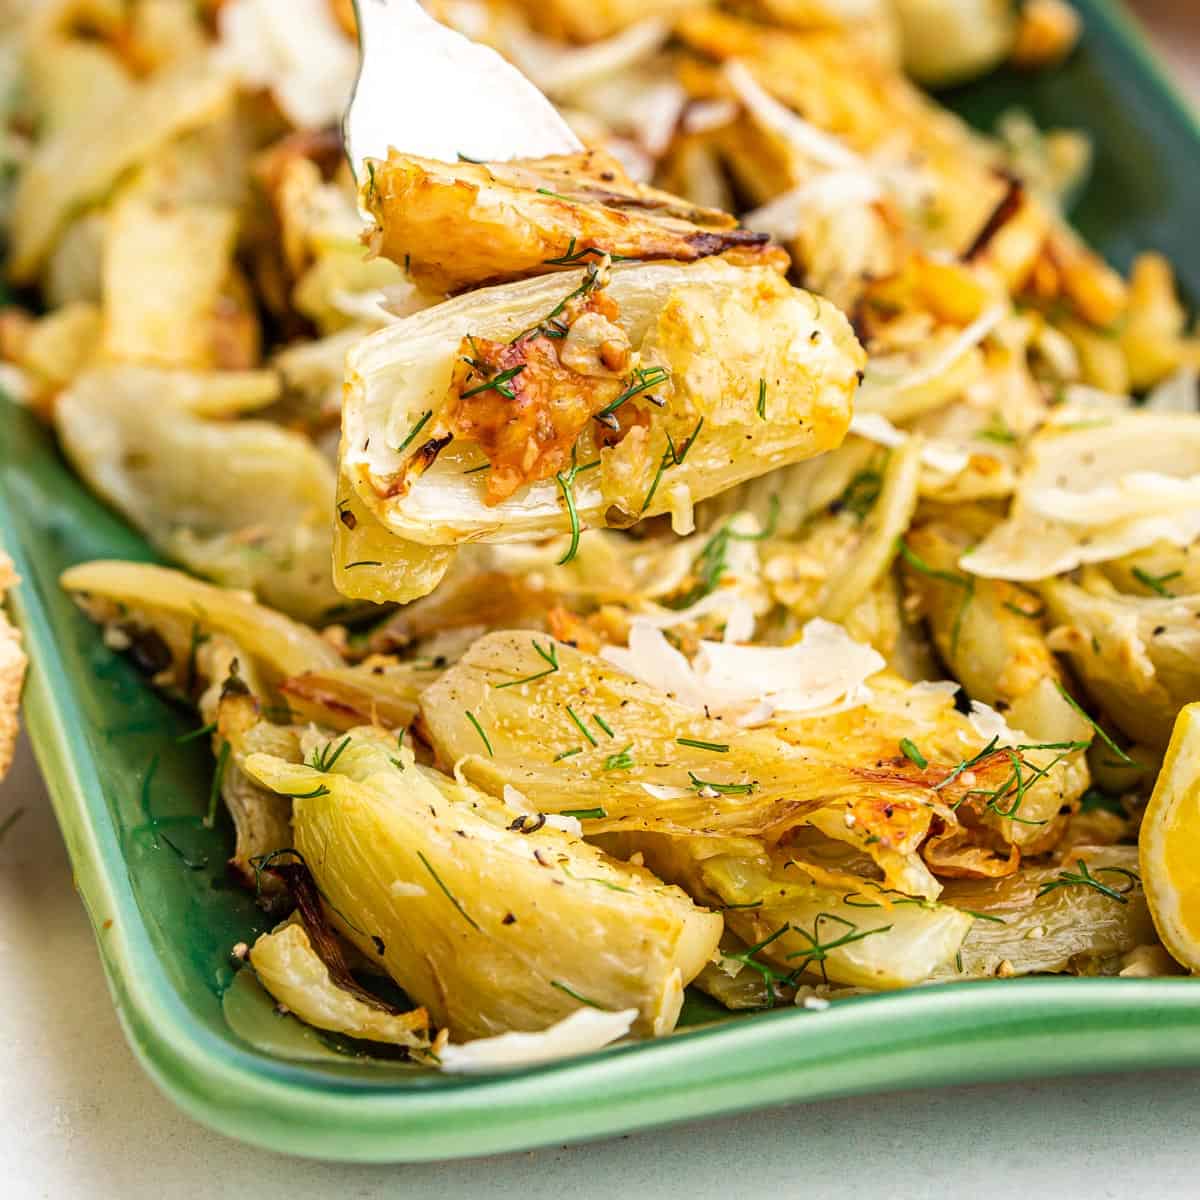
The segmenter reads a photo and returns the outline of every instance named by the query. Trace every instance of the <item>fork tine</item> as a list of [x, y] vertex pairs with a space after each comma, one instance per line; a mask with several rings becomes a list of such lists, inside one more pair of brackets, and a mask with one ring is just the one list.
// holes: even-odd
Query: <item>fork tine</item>
[[415, 0], [355, 0], [361, 55], [358, 79], [343, 124], [344, 142], [351, 166], [357, 176], [366, 157], [385, 158], [390, 146], [425, 157], [454, 162], [459, 155], [486, 160], [501, 160], [575, 152], [583, 147], [553, 106], [519, 71], [495, 52], [434, 21]]

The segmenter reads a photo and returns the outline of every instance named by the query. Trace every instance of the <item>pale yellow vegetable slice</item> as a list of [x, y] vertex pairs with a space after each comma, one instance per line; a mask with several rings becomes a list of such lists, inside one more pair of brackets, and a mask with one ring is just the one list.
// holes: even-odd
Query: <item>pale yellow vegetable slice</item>
[[1074, 847], [1059, 865], [1022, 868], [1018, 873], [998, 880], [951, 881], [942, 895], [942, 902], [975, 914], [975, 921], [963, 945], [960, 960], [941, 972], [939, 978], [1008, 976], [1050, 972], [1092, 973], [1131, 951], [1154, 940], [1154, 930], [1137, 870], [1137, 852], [1130, 846]]
[[1193, 973], [1200, 973], [1200, 704], [1192, 703], [1180, 710], [1155, 789], [1143, 818], [1139, 838], [1139, 858], [1142, 881], [1159, 936], [1174, 958]]
[[1095, 705], [1132, 739], [1160, 751], [1169, 741], [1176, 716], [1182, 706], [1200, 698], [1200, 623], [1195, 596], [1152, 595], [1136, 596], [1117, 592], [1096, 571], [1084, 570], [1077, 584], [1066, 579], [1050, 580], [1038, 588], [1054, 627], [1049, 641], [1054, 649], [1065, 654]]
[[1075, 427], [1049, 425], [1030, 442], [1009, 516], [960, 559], [962, 568], [973, 574], [1019, 582], [1037, 581], [1092, 563], [1117, 558], [1164, 541], [1181, 546], [1192, 542], [1200, 531], [1200, 424], [1193, 415], [1132, 410], [1083, 421]]
[[301, 924], [290, 923], [275, 931], [261, 935], [250, 950], [250, 962], [261, 983], [278, 1002], [302, 1020], [315, 1027], [356, 1038], [398, 1045], [410, 1049], [428, 1049], [427, 1016], [421, 1008], [407, 1013], [395, 1013], [382, 1006], [374, 1006], [336, 983], [327, 966], [313, 948], [309, 936]]
[[609, 858], [593, 846], [415, 763], [410, 752], [382, 733], [361, 729], [313, 751], [325, 771], [260, 754], [249, 757], [245, 769], [262, 785], [294, 797], [294, 844], [309, 865], [339, 931], [383, 966], [456, 1039], [544, 1029], [581, 1006], [638, 1011], [635, 1030], [642, 1035], [667, 1032], [676, 1024], [684, 988], [710, 958], [722, 932], [721, 916], [697, 908], [687, 896], [644, 870]]
[[968, 914], [938, 903], [907, 900], [864, 878], [833, 887], [785, 851], [769, 855], [712, 839], [683, 839], [633, 834], [613, 839], [623, 852], [639, 851], [654, 872], [682, 886], [700, 901], [724, 910], [726, 925], [749, 946], [763, 945], [750, 959], [773, 968], [774, 978], [795, 973], [799, 982], [823, 981], [879, 989], [896, 988], [921, 982], [952, 961], [973, 921]]
[[1046, 644], [1043, 626], [1044, 606], [1035, 594], [1004, 581], [977, 578], [964, 573], [956, 563], [971, 539], [967, 531], [947, 524], [927, 523], [914, 528], [905, 538], [904, 571], [908, 588], [918, 599], [940, 657], [972, 698], [1000, 710], [1012, 728], [1030, 734], [1030, 741], [1063, 741], [1090, 740], [1091, 729], [1055, 687], [1064, 681], [1058, 662]]
[[[511, 785], [542, 811], [581, 810], [589, 833], [623, 831], [758, 838], [775, 845], [809, 824], [863, 849], [885, 873], [890, 886], [927, 897], [936, 896], [939, 886], [917, 854], [936, 811], [953, 826], [952, 804], [966, 786], [956, 778], [945, 794], [932, 788], [960, 762], [976, 754], [987, 740], [961, 718], [944, 692], [937, 697], [951, 727], [944, 768], [921, 771], [901, 753], [900, 740], [921, 730], [900, 694], [889, 711], [875, 712], [868, 701], [820, 716], [779, 718], [771, 729], [743, 729], [733, 720], [720, 720], [587, 654], [533, 632], [495, 632], [476, 641], [461, 660], [420, 696], [423, 725], [442, 760], [495, 796]], [[994, 777], [996, 786], [1011, 770], [1007, 757], [995, 755], [977, 771], [974, 787]], [[1054, 777], [1042, 783], [1060, 804], [1060, 780]]]
[[93, 81], [106, 80], [105, 85], [79, 95], [77, 105], [52, 134], [39, 142], [21, 176], [13, 203], [9, 276], [18, 283], [31, 282], [49, 250], [59, 228], [78, 208], [102, 198], [123, 172], [148, 158], [174, 136], [217, 118], [235, 97], [233, 77], [216, 69], [208, 56], [187, 63], [158, 72], [144, 83], [130, 83], [122, 75], [94, 73]]
[[217, 307], [231, 266], [237, 231], [236, 213], [227, 206], [192, 204], [167, 209], [132, 197], [116, 205], [108, 218], [103, 259], [104, 353], [113, 360], [167, 367], [206, 369], [214, 365], [213, 334]]
[[318, 621], [339, 604], [330, 569], [334, 484], [331, 466], [307, 438], [265, 421], [211, 421], [192, 415], [191, 409], [229, 404], [235, 385], [258, 401], [264, 373], [194, 375], [128, 367], [89, 370], [61, 395], [55, 409], [56, 426], [66, 454], [87, 483], [142, 530], [158, 548], [193, 571], [226, 585], [251, 589], [265, 602], [303, 620]]
[[255, 602], [243, 592], [212, 586], [176, 570], [149, 564], [98, 559], [69, 568], [61, 577], [62, 586], [98, 619], [150, 626], [167, 642], [177, 667], [187, 663], [197, 635], [218, 633], [226, 636], [248, 655], [270, 684], [312, 669], [330, 669], [343, 663], [335, 648], [309, 628]]
[[349, 599], [385, 603], [389, 602], [406, 603], [431, 593], [443, 579], [454, 557], [454, 548], [423, 545], [395, 537], [343, 477], [340, 484], [333, 530], [333, 582], [338, 592]]
[[[670, 372], [672, 400], [660, 410], [637, 396], [628, 401], [632, 411], [646, 407], [647, 428], [602, 451], [590, 427], [577, 445], [579, 465], [600, 461], [572, 484], [572, 502], [582, 526], [627, 524], [706, 497], [789, 462], [801, 461], [841, 443], [862, 354], [846, 321], [833, 307], [788, 286], [775, 272], [762, 268], [739, 270], [720, 260], [687, 265], [633, 265], [614, 267], [607, 292], [620, 308], [618, 324], [649, 364]], [[534, 482], [503, 503], [486, 506], [482, 457], [476, 444], [459, 439], [438, 445], [435, 462], [399, 488], [395, 482], [412, 461], [426, 462], [448, 402], [451, 373], [464, 336], [509, 340], [547, 319], [572, 291], [590, 283], [578, 272], [484, 289], [420, 312], [366, 339], [349, 352], [341, 467], [362, 499], [388, 529], [402, 538], [430, 545], [450, 545], [472, 540], [525, 540], [569, 530], [571, 523], [561, 484], [553, 478]]]

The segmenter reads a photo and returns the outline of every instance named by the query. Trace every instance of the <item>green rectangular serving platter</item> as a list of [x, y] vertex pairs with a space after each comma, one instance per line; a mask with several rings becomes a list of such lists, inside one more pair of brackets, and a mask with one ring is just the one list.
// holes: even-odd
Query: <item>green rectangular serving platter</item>
[[[272, 1010], [262, 993], [230, 967], [229, 949], [265, 928], [263, 915], [224, 875], [232, 830], [202, 828], [213, 763], [203, 746], [175, 741], [195, 720], [153, 694], [61, 593], [56, 578], [70, 564], [98, 557], [154, 558], [146, 543], [87, 493], [69, 472], [47, 434], [22, 410], [6, 403], [0, 415], [0, 536], [24, 580], [12, 602], [32, 659], [24, 700], [25, 719], [54, 804], [124, 1029], [140, 1061], [167, 1094], [201, 1122], [234, 1137], [300, 1155], [360, 1161], [409, 1161], [451, 1158], [571, 1141], [761, 1106], [913, 1086], [1200, 1064], [1200, 984], [1180, 979], [1036, 979], [953, 984], [846, 1000], [821, 1013], [791, 1009], [732, 1018], [699, 999], [688, 1000], [684, 1027], [669, 1038], [497, 1076], [453, 1077], [351, 1056]], [[1091, 182], [1074, 215], [1083, 232], [1121, 267], [1141, 248], [1160, 249], [1174, 262], [1188, 296], [1200, 297], [1200, 254], [1195, 221], [1200, 185], [1200, 126], [1156, 66], [1131, 21], [1108, 0], [1077, 0], [1087, 22], [1083, 45], [1063, 69], [1037, 77], [1002, 73], [947, 94], [948, 103], [985, 129], [1004, 108], [1020, 104], [1042, 124], [1074, 126], [1093, 134], [1097, 153]]]

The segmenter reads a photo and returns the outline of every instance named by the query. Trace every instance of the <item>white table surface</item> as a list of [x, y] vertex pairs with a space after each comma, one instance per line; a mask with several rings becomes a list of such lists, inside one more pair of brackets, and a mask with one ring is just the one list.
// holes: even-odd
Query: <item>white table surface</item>
[[[73, 890], [68, 862], [33, 758], [23, 743], [12, 775], [0, 790], [0, 821], [18, 805], [24, 812], [0, 847], [0, 1197], [10, 1200], [38, 1197], [131, 1200], [187, 1195], [191, 1199], [276, 1193], [297, 1200], [313, 1197], [500, 1198], [687, 1197], [691, 1200], [785, 1197], [1000, 1198], [1195, 1200], [1200, 1191], [1200, 1072], [1174, 1072], [902, 1093], [784, 1108], [589, 1144], [451, 1163], [388, 1167], [358, 1167], [298, 1160], [259, 1151], [207, 1131], [176, 1110], [143, 1074], [124, 1042], [105, 984], [89, 925]], [[1200, 61], [1200, 4], [1195, 0], [1143, 0], [1147, 16], [1163, 27], [1166, 52], [1187, 77]]]

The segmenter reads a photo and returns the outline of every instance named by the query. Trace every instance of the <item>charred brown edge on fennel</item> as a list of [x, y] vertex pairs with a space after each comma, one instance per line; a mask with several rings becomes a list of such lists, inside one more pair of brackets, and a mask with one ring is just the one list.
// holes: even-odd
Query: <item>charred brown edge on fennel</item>
[[[274, 862], [271, 855], [261, 865], [260, 870], [277, 878], [283, 883], [292, 901], [313, 949], [327, 969], [334, 984], [371, 1008], [393, 1015], [405, 1015], [403, 1011], [360, 985], [351, 973], [346, 963], [339, 940], [326, 919], [317, 885], [304, 859], [295, 850], [283, 850], [275, 854], [295, 856], [295, 862]], [[383, 954], [381, 939], [373, 937], [378, 953]]]
[[997, 234], [1017, 212], [1024, 198], [1024, 185], [1017, 177], [1002, 175], [1007, 184], [1006, 192], [987, 219], [977, 235], [963, 255], [963, 261], [970, 262], [983, 253]]

